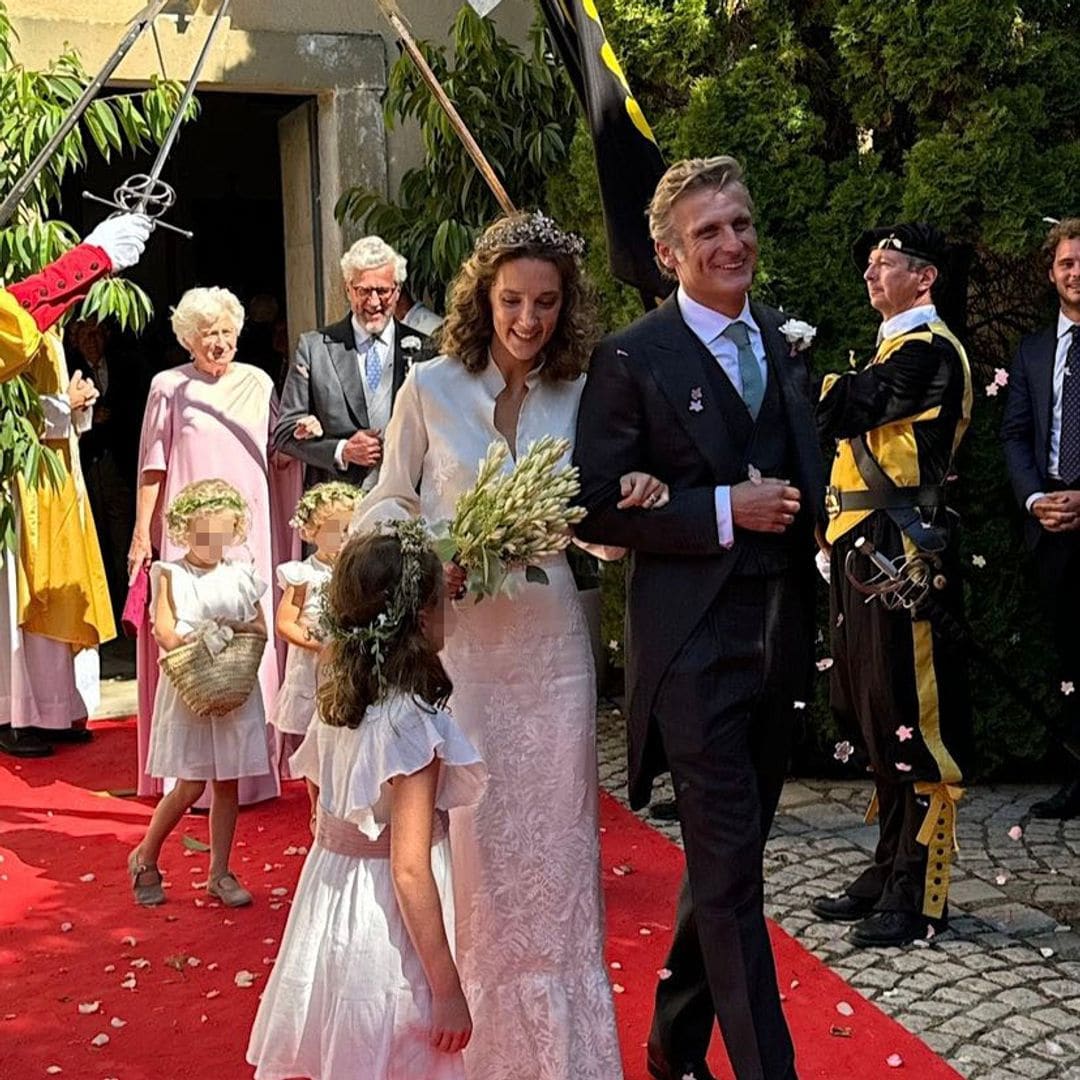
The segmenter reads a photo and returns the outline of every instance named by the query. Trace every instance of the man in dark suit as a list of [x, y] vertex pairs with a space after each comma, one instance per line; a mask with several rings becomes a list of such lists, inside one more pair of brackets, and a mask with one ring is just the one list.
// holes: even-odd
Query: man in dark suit
[[429, 357], [429, 340], [415, 331], [399, 326], [392, 316], [406, 275], [407, 262], [379, 237], [370, 236], [357, 241], [340, 261], [351, 312], [345, 319], [322, 329], [302, 334], [282, 392], [280, 415], [273, 436], [273, 447], [306, 463], [306, 486], [325, 480], [344, 480], [368, 489], [375, 484], [382, 455], [382, 434], [388, 422], [396, 396], [412, 363]]
[[[1059, 312], [1056, 323], [1021, 340], [1009, 377], [1008, 396], [1001, 432], [1007, 467], [1017, 500], [1026, 514], [1025, 537], [1034, 555], [1040, 590], [1054, 632], [1063, 689], [1070, 684], [1080, 690], [1080, 636], [1076, 632], [1076, 614], [1080, 600], [1080, 218], [1067, 218], [1052, 227], [1043, 248], [1050, 279], [1058, 294]], [[1054, 796], [1031, 807], [1035, 817], [1070, 818], [1080, 815], [1080, 768], [1073, 762], [1073, 777]], [[1080, 757], [1080, 692], [1062, 693], [1066, 749]]]
[[[604, 339], [593, 356], [580, 409], [575, 455], [588, 516], [577, 531], [589, 541], [628, 547], [627, 673], [630, 804], [646, 805], [654, 776], [670, 768], [688, 865], [668, 967], [672, 975], [658, 984], [647, 1066], [658, 1080], [709, 1079], [705, 1057], [715, 1015], [738, 1080], [790, 1080], [796, 1076], [792, 1044], [782, 1012], [763, 910], [763, 851], [784, 779], [796, 701], [806, 698], [813, 644], [813, 529], [824, 481], [809, 399], [807, 368], [781, 329], [785, 316], [748, 298], [758, 254], [752, 206], [738, 163], [727, 156], [678, 162], [662, 177], [650, 206], [650, 227], [661, 267], [680, 283], [676, 294], [627, 328]], [[670, 504], [657, 509], [619, 510], [619, 476], [635, 469], [646, 470], [670, 485]]]

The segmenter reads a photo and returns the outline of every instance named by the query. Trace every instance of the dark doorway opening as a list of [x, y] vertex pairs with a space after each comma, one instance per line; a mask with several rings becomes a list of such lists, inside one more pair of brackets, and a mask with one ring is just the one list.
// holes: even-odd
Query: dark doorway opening
[[[151, 325], [139, 337], [105, 326], [104, 346], [85, 341], [93, 336], [77, 325], [69, 326], [66, 340], [69, 370], [79, 368], [104, 385], [93, 429], [82, 438], [81, 449], [98, 534], [107, 567], [114, 609], [119, 617], [126, 590], [126, 553], [133, 526], [138, 443], [150, 378], [163, 369], [187, 362], [188, 358], [173, 337], [169, 323], [170, 311], [185, 290], [200, 284], [228, 287], [243, 301], [248, 316], [237, 359], [261, 366], [279, 381], [289, 348], [285, 325], [286, 289], [282, 178], [278, 126], [279, 119], [308, 100], [302, 96], [199, 91], [200, 115], [183, 127], [162, 176], [176, 190], [176, 201], [165, 219], [195, 232], [192, 241], [160, 228], [154, 232], [142, 261], [126, 275], [145, 290], [155, 307]], [[83, 189], [107, 197], [132, 174], [148, 172], [155, 154], [149, 152], [103, 161], [94, 157], [86, 170], [68, 179], [63, 191], [64, 216], [84, 235], [110, 212], [105, 207], [82, 199]], [[128, 649], [120, 645], [103, 653], [103, 675], [126, 673]]]

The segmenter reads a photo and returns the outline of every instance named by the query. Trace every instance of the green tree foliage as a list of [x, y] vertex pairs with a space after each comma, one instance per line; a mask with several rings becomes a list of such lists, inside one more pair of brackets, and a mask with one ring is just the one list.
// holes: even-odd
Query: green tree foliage
[[[963, 514], [970, 619], [975, 635], [1051, 714], [1060, 699], [996, 434], [1003, 397], [984, 393], [996, 368], [1006, 367], [1019, 335], [1048, 321], [1054, 308], [1036, 252], [1046, 229], [1042, 217], [1080, 213], [1080, 83], [1074, 75], [1080, 32], [1076, 3], [991, 0], [811, 0], [597, 0], [609, 37], [668, 158], [729, 153], [743, 161], [756, 205], [761, 251], [757, 293], [819, 326], [815, 363], [824, 372], [870, 357], [877, 323], [847, 249], [862, 228], [904, 218], [927, 218], [976, 249], [969, 293], [969, 352], [976, 370], [975, 419], [958, 463], [954, 498]], [[983, 772], [1033, 767], [1048, 751], [1046, 731], [983, 672], [975, 667], [977, 742]], [[580, 122], [567, 171], [550, 182], [550, 206], [592, 240], [591, 268], [598, 277], [609, 326], [633, 314], [633, 300], [607, 276], [602, 254], [603, 235], [586, 134]], [[832, 742], [839, 737], [825, 703], [824, 678], [802, 748], [804, 761], [831, 765]]]
[[[162, 79], [140, 94], [104, 96], [95, 100], [40, 174], [14, 216], [0, 232], [0, 282], [15, 282], [41, 269], [79, 241], [76, 231], [59, 217], [61, 185], [65, 177], [85, 167], [91, 152], [108, 159], [114, 154], [160, 144], [180, 102], [182, 86]], [[0, 0], [0, 198], [7, 193], [55, 132], [90, 80], [75, 51], [67, 50], [44, 71], [28, 70], [14, 59], [15, 36], [4, 3]], [[17, 378], [0, 384], [0, 550], [14, 545], [13, 481], [20, 473], [30, 485], [57, 481], [62, 475], [58, 457], [38, 440], [44, 423], [36, 391], [26, 378]], [[82, 316], [114, 317], [122, 328], [142, 330], [152, 313], [151, 301], [137, 285], [120, 277], [97, 282], [81, 308]]]
[[[453, 24], [449, 49], [423, 42], [419, 43], [424, 55], [516, 205], [526, 209], [543, 205], [546, 180], [565, 166], [575, 125], [576, 105], [538, 29], [534, 29], [527, 54], [497, 34], [494, 25], [465, 4]], [[382, 236], [408, 258], [410, 290], [439, 304], [446, 286], [470, 251], [477, 233], [499, 213], [499, 207], [444, 115], [408, 57], [403, 54], [392, 67], [385, 103], [387, 125], [413, 120], [419, 124], [424, 150], [423, 164], [405, 173], [396, 202], [388, 200], [382, 192], [356, 186], [343, 194], [336, 208], [337, 217]]]

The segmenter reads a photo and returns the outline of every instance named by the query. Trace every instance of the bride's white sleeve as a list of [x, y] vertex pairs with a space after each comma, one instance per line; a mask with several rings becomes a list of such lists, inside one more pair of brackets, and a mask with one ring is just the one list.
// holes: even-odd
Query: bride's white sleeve
[[383, 456], [378, 481], [357, 507], [349, 530], [353, 534], [371, 529], [382, 521], [416, 518], [421, 514], [419, 488], [428, 441], [420, 391], [417, 385], [418, 364], [410, 370], [397, 396], [384, 437]]

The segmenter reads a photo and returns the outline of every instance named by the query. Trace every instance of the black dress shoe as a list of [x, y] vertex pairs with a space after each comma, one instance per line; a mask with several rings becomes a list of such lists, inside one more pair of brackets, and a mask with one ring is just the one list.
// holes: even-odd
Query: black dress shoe
[[906, 945], [916, 940], [925, 939], [931, 925], [937, 932], [947, 927], [947, 918], [933, 919], [918, 913], [903, 911], [881, 911], [857, 923], [847, 935], [846, 940], [856, 947], [889, 947]]
[[875, 910], [876, 900], [853, 897], [843, 892], [839, 897], [823, 896], [815, 898], [811, 905], [811, 911], [820, 918], [830, 921], [855, 921], [866, 918]]
[[682, 1080], [689, 1076], [697, 1080], [715, 1080], [714, 1075], [703, 1061], [689, 1062], [673, 1067], [659, 1063], [652, 1053], [649, 1053], [647, 1060], [647, 1071], [654, 1080]]
[[50, 743], [81, 744], [91, 742], [94, 736], [86, 727], [72, 727], [67, 729], [49, 729], [37, 728], [33, 729], [44, 742]]
[[677, 804], [675, 800], [665, 800], [651, 804], [648, 811], [649, 817], [662, 821], [674, 821], [678, 820]]
[[36, 731], [28, 728], [14, 728], [9, 723], [0, 727], [0, 751], [15, 757], [38, 758], [53, 754], [52, 747], [42, 740]]
[[1029, 812], [1032, 817], [1042, 819], [1070, 819], [1080, 815], [1080, 779], [1065, 783], [1051, 798], [1033, 804]]

